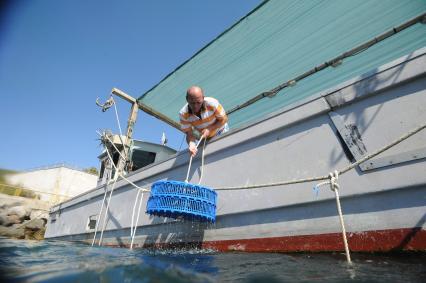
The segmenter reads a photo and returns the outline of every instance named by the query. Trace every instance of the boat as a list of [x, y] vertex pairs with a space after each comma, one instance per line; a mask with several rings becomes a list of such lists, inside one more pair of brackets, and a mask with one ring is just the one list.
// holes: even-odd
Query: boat
[[[193, 160], [191, 169], [187, 150], [172, 153], [133, 171], [125, 162], [115, 161], [102, 169], [111, 174], [91, 190], [51, 208], [45, 239], [85, 242], [89, 244], [138, 248], [198, 248], [222, 251], [269, 252], [302, 252], [353, 251], [361, 252], [426, 251], [426, 13], [426, 4], [422, 1], [397, 1], [391, 2], [365, 1], [265, 1], [194, 55], [156, 85], [137, 99], [117, 89], [111, 92], [132, 104], [127, 134], [123, 136], [101, 133], [102, 138], [108, 145], [105, 154], [121, 152], [128, 164], [132, 147], [126, 142], [132, 140], [132, 129], [138, 108], [179, 129], [177, 113], [185, 102], [184, 92], [192, 84], [202, 85], [207, 94], [216, 97], [224, 106], [229, 116], [230, 131], [208, 141]], [[215, 190], [217, 197], [215, 223], [155, 216], [145, 213], [151, 185], [160, 180], [184, 180], [187, 175], [190, 183], [203, 185]]]

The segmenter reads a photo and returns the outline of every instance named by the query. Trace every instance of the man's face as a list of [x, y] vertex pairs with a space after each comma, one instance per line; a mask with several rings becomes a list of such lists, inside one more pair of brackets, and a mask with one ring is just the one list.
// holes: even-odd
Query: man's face
[[188, 95], [187, 100], [188, 104], [193, 112], [197, 114], [200, 112], [202, 105], [204, 101], [204, 96], [200, 93], [196, 93], [194, 94]]

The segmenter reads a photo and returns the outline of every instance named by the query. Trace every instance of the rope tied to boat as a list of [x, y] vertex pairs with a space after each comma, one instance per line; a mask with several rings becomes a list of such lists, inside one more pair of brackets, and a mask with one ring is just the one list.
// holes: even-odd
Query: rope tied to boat
[[338, 172], [336, 169], [334, 172], [330, 172], [329, 176], [330, 178], [330, 188], [335, 194], [336, 204], [339, 216], [342, 232], [342, 237], [344, 245], [346, 257], [348, 263], [351, 264], [351, 260], [350, 255], [347, 238], [346, 235], [346, 231], [340, 201], [339, 192], [337, 191], [341, 188], [337, 182], [338, 178]]
[[[133, 244], [136, 233], [137, 228], [139, 220], [140, 213], [141, 207], [143, 200], [143, 194], [145, 190], [141, 189], [138, 189], [135, 200], [133, 208], [131, 223], [130, 232], [131, 230], [131, 239], [130, 250], [134, 249], [133, 248]], [[136, 221], [134, 221], [135, 215], [135, 211], [138, 201], [139, 203], [138, 212], [137, 214]]]
[[339, 173], [340, 172], [336, 170], [334, 171], [329, 173], [328, 178], [328, 180], [320, 183], [314, 186], [314, 191], [318, 196], [318, 192], [320, 187], [325, 185], [329, 185], [330, 186], [330, 190], [334, 192], [335, 196], [337, 209], [341, 226], [342, 234], [346, 257], [348, 263], [351, 263], [351, 261], [349, 249], [346, 235], [346, 231], [341, 207], [339, 194], [338, 191], [340, 189], [340, 185], [338, 183]]
[[334, 172], [330, 172], [329, 175], [330, 182], [329, 180], [330, 185], [330, 189], [333, 191], [335, 191], [340, 188], [339, 184], [337, 182], [339, 175], [339, 173], [336, 169]]
[[[426, 123], [425, 123], [409, 131], [405, 134], [396, 139], [390, 143], [370, 154], [340, 170], [336, 170], [339, 176], [349, 171], [364, 162], [380, 154], [407, 139], [422, 130], [426, 128]], [[276, 182], [259, 184], [240, 186], [216, 187], [215, 190], [238, 190], [251, 189], [265, 187], [269, 187], [286, 185], [318, 181], [329, 180], [329, 175], [322, 175], [324, 176], [319, 176], [300, 179], [291, 180]], [[321, 186], [328, 183], [328, 181], [316, 185], [316, 187]]]
[[[109, 99], [107, 99], [105, 103], [101, 104], [99, 101], [99, 98], [96, 99], [96, 104], [100, 107], [102, 108], [102, 112], [104, 112], [113, 106], [114, 106], [116, 120], [120, 135], [119, 136], [120, 141], [123, 147], [124, 151], [127, 157], [129, 155], [129, 151], [126, 144], [124, 142], [122, 138], [122, 132], [121, 125], [117, 108], [116, 103], [114, 99], [112, 94], [111, 94]], [[124, 162], [127, 162], [127, 159], [124, 159]], [[121, 156], [121, 153], [122, 152], [118, 151], [120, 154]]]
[[[104, 143], [107, 156], [110, 163], [115, 170], [114, 178], [110, 178], [105, 187], [105, 191], [99, 214], [96, 223], [94, 235], [92, 242], [92, 246], [94, 245], [98, 228], [102, 215], [104, 205], [108, 189], [108, 184], [113, 183], [107, 203], [103, 219], [104, 220], [102, 226], [100, 239], [98, 245], [100, 246], [102, 243], [104, 230], [106, 229], [107, 216], [112, 196], [118, 177], [120, 177], [128, 183], [134, 187], [138, 189], [133, 211], [131, 229], [131, 239], [132, 237], [131, 246], [132, 249], [133, 241], [136, 231], [136, 228], [139, 218], [141, 206], [143, 198], [143, 192], [151, 191], [148, 189], [142, 188], [132, 182], [123, 176], [122, 172], [117, 168], [109, 151], [108, 147]], [[102, 141], [106, 142], [107, 140], [119, 154], [120, 158], [125, 159], [107, 134], [102, 134], [97, 131], [97, 132], [101, 137]], [[134, 223], [134, 214], [136, 205], [139, 199], [139, 207], [137, 219], [135, 224]], [[141, 191], [142, 193], [141, 198], [138, 198]], [[134, 229], [133, 228], [133, 224], [136, 225]]]
[[[204, 152], [206, 141], [206, 137], [205, 139], [202, 135], [201, 137], [197, 143], [196, 146], [197, 150], [202, 140], [204, 139], [204, 141], [202, 153], [202, 157], [201, 172], [199, 182], [198, 184], [200, 184], [202, 180], [203, 175], [204, 159]], [[189, 179], [190, 168], [191, 168], [193, 156], [191, 155], [188, 168], [186, 177], [185, 182], [186, 183], [188, 183]]]
[[346, 235], [346, 231], [340, 201], [339, 193], [338, 191], [340, 188], [339, 184], [337, 183], [339, 175], [339, 173], [336, 169], [334, 172], [330, 172], [329, 175], [329, 180], [330, 188], [335, 194], [336, 204], [342, 231], [342, 236], [345, 250], [346, 258], [348, 263], [351, 263], [351, 261], [349, 249]]
[[[94, 235], [91, 246], [95, 244], [96, 237], [99, 226], [99, 224], [102, 218], [102, 214], [104, 220], [100, 238], [98, 245], [100, 246], [102, 242], [103, 237], [103, 233], [106, 225], [106, 219], [110, 201], [111, 199], [113, 190], [114, 190], [117, 179], [118, 178], [111, 178], [110, 176], [109, 180], [106, 185], [105, 188], [104, 196], [102, 201], [101, 206], [96, 222], [95, 228]], [[112, 188], [110, 193], [110, 197], [108, 201], [107, 207], [104, 214], [103, 213], [103, 209], [107, 194], [108, 190], [108, 185], [110, 184], [113, 183]]]
[[[107, 204], [104, 215], [102, 228], [98, 245], [101, 246], [103, 239], [104, 230], [105, 230], [107, 224], [109, 208], [111, 201], [112, 197], [115, 187], [118, 177], [118, 175], [115, 175], [113, 179], [114, 180], [113, 183], [111, 191], [110, 189], [110, 194], [108, 199]], [[106, 190], [105, 194], [106, 196], [107, 190], [107, 189], [104, 190]], [[102, 205], [103, 207], [103, 202]], [[96, 237], [96, 234], [95, 235]], [[95, 237], [94, 238], [95, 240]]]

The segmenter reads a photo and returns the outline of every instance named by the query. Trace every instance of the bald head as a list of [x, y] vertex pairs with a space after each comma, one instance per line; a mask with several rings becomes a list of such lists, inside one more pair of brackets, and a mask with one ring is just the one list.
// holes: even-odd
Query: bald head
[[192, 86], [187, 90], [186, 99], [187, 101], [189, 106], [194, 113], [198, 114], [204, 101], [204, 97], [203, 90], [198, 86]]
[[191, 86], [187, 91], [186, 97], [188, 98], [191, 97], [191, 98], [194, 97], [199, 97], [199, 96], [203, 97], [203, 90], [198, 86]]

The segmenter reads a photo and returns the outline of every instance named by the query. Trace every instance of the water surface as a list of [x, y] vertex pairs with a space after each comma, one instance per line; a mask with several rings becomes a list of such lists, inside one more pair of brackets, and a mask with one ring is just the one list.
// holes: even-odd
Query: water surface
[[426, 282], [426, 254], [413, 253], [393, 255], [373, 254], [352, 254], [353, 264], [348, 266], [343, 253], [301, 254], [258, 253], [222, 253], [206, 250], [130, 250], [121, 248], [91, 247], [84, 244], [55, 241], [31, 241], [0, 238], [0, 261], [3, 275], [2, 282], [65, 282], [258, 282]]

